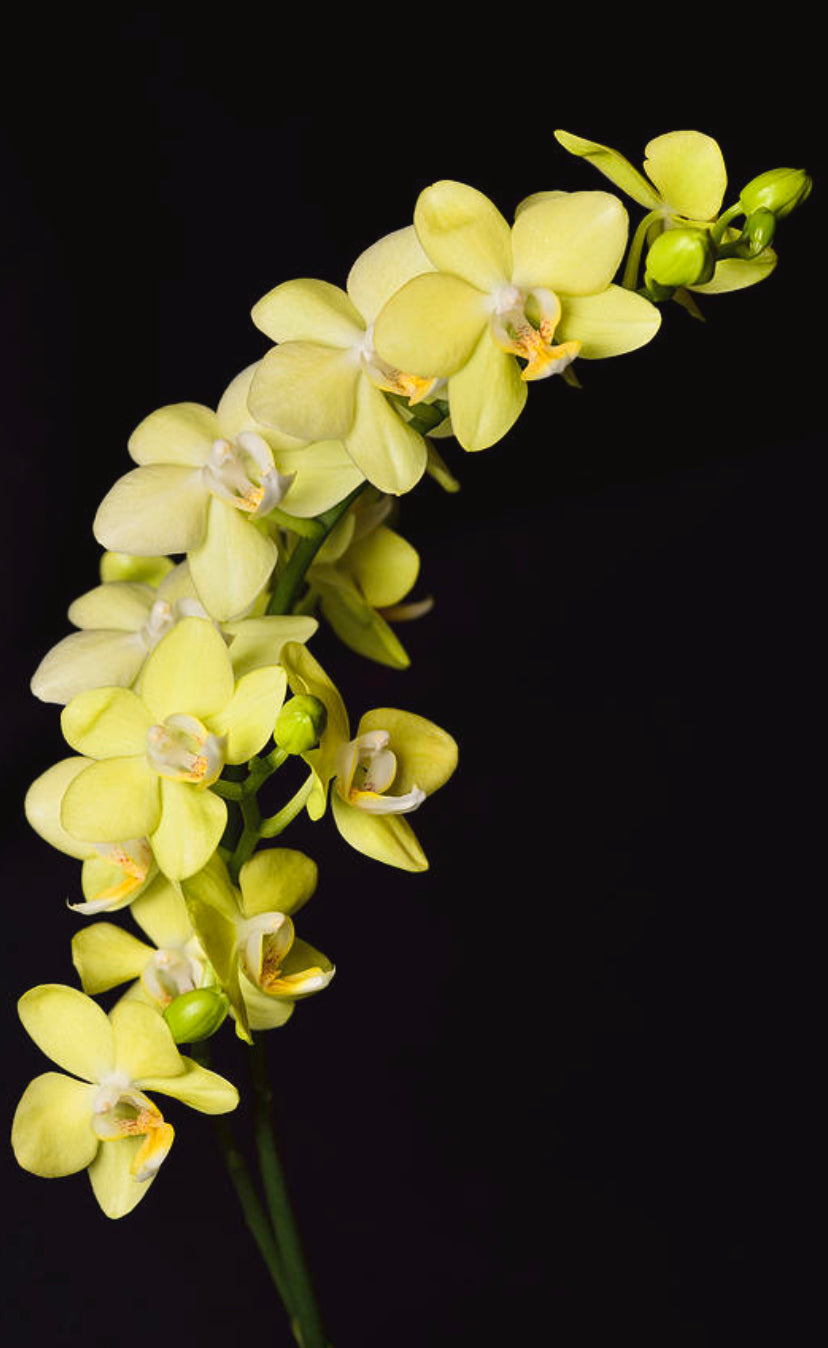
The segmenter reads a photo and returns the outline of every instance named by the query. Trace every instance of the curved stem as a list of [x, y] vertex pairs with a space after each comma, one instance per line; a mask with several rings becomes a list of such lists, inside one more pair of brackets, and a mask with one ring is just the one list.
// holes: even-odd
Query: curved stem
[[260, 836], [268, 838], [278, 836], [292, 821], [305, 805], [313, 785], [313, 775], [311, 774], [300, 788], [281, 810], [260, 823]]
[[647, 234], [651, 226], [663, 213], [661, 209], [656, 209], [645, 215], [637, 227], [631, 243], [621, 285], [626, 288], [634, 290], [636, 288], [641, 256]]
[[299, 1329], [303, 1348], [328, 1348], [328, 1341], [324, 1331], [288, 1193], [284, 1172], [277, 1148], [273, 1122], [273, 1103], [264, 1044], [257, 1039], [250, 1050], [251, 1077], [254, 1091], [254, 1129], [267, 1205], [283, 1261], [283, 1271], [289, 1285], [292, 1310]]

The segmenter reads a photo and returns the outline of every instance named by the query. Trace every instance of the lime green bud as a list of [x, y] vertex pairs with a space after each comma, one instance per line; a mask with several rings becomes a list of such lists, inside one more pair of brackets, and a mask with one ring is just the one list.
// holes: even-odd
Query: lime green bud
[[803, 170], [782, 168], [768, 171], [756, 177], [744, 187], [740, 195], [740, 204], [748, 216], [760, 208], [766, 209], [774, 214], [777, 219], [785, 217], [805, 201], [811, 190], [813, 179]]
[[274, 732], [274, 739], [279, 748], [290, 754], [302, 754], [316, 746], [327, 725], [327, 711], [323, 703], [317, 698], [311, 695], [299, 695], [290, 699], [283, 707], [278, 715]]
[[773, 212], [761, 206], [746, 219], [745, 229], [748, 237], [751, 255], [756, 255], [765, 249], [772, 241], [776, 225], [776, 217]]
[[653, 282], [658, 286], [674, 288], [705, 283], [711, 279], [715, 268], [715, 252], [709, 233], [704, 230], [688, 227], [669, 230], [658, 236], [649, 250], [646, 261], [645, 280], [648, 286]]
[[218, 989], [200, 988], [182, 994], [174, 998], [164, 1010], [163, 1015], [177, 1044], [197, 1042], [211, 1037], [220, 1027], [228, 1013], [229, 1002], [225, 994]]

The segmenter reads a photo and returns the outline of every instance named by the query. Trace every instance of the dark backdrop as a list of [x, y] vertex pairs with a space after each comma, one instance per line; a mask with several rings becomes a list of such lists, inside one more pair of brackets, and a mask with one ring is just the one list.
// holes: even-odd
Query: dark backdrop
[[[450, 499], [429, 481], [403, 502], [401, 528], [424, 555], [419, 593], [436, 595], [435, 612], [403, 632], [414, 661], [405, 674], [368, 666], [322, 633], [313, 647], [341, 686], [353, 713], [391, 702], [431, 716], [460, 739], [462, 763], [453, 781], [414, 821], [433, 863], [427, 876], [401, 875], [352, 853], [329, 825], [297, 824], [287, 840], [319, 858], [323, 878], [302, 930], [337, 961], [336, 982], [269, 1039], [287, 1169], [336, 1348], [615, 1342], [696, 1345], [745, 1343], [766, 1328], [793, 1342], [814, 1263], [806, 1237], [819, 1155], [810, 1131], [818, 938], [813, 874], [817, 525], [821, 520], [821, 191], [807, 206], [780, 229], [778, 273], [755, 290], [705, 301], [705, 327], [672, 305], [651, 348], [615, 361], [580, 366], [583, 392], [555, 380], [539, 387], [508, 441], [476, 457], [447, 448], [464, 490]], [[67, 630], [66, 606], [97, 579], [91, 519], [104, 490], [130, 466], [124, 442], [148, 410], [184, 398], [214, 404], [231, 376], [266, 348], [247, 317], [251, 303], [280, 280], [311, 274], [342, 284], [353, 258], [378, 236], [409, 221], [418, 190], [440, 176], [474, 182], [508, 212], [530, 190], [604, 185], [553, 143], [555, 125], [611, 142], [637, 161], [648, 137], [689, 124], [720, 138], [734, 185], [777, 163], [817, 167], [817, 81], [796, 36], [767, 38], [760, 63], [711, 64], [712, 37], [663, 59], [650, 21], [603, 81], [589, 58], [591, 20], [565, 34], [543, 18], [492, 36], [485, 57], [430, 15], [388, 34], [381, 15], [344, 18], [322, 58], [313, 18], [295, 40], [274, 20], [195, 28], [145, 9], [99, 27], [27, 20], [6, 62], [4, 310], [4, 748], [4, 1117], [44, 1062], [16, 1022], [14, 1000], [34, 982], [74, 980], [68, 954], [77, 868], [27, 831], [20, 804], [27, 782], [63, 753], [55, 711], [31, 700], [25, 683], [42, 653]], [[4, 1160], [6, 1315], [11, 1342], [196, 1342], [204, 1335], [290, 1342], [217, 1160], [207, 1120], [171, 1105], [179, 1139], [150, 1197], [122, 1224], [100, 1217], [84, 1177], [46, 1184]], [[239, 1078], [230, 1035], [220, 1059]]]

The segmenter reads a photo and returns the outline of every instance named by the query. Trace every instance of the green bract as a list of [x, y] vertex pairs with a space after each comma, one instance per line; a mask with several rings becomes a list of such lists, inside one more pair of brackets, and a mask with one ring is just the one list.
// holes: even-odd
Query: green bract
[[386, 298], [411, 277], [431, 269], [412, 229], [407, 228], [384, 237], [359, 257], [348, 278], [347, 292], [321, 280], [303, 279], [284, 282], [260, 300], [251, 313], [255, 324], [279, 345], [264, 356], [250, 388], [249, 406], [258, 421], [292, 435], [311, 440], [341, 441], [359, 472], [382, 491], [397, 494], [411, 490], [426, 467], [427, 452], [423, 437], [406, 424], [385, 395], [386, 390], [417, 402], [433, 393], [433, 381], [417, 379], [379, 359], [372, 342], [373, 322]]
[[417, 237], [436, 271], [413, 278], [388, 300], [375, 320], [374, 341], [382, 358], [426, 378], [447, 378], [452, 430], [466, 450], [481, 450], [503, 437], [521, 413], [527, 397], [526, 382], [562, 371], [577, 355], [595, 359], [633, 350], [652, 339], [660, 323], [659, 311], [642, 297], [610, 284], [625, 250], [628, 217], [618, 198], [604, 192], [544, 193], [521, 210], [512, 228], [485, 195], [460, 182], [440, 181], [423, 191], [414, 210]]
[[427, 858], [404, 814], [410, 813], [449, 779], [457, 764], [457, 746], [453, 738], [435, 724], [413, 713], [388, 708], [371, 710], [361, 718], [355, 739], [351, 739], [347, 713], [340, 695], [314, 657], [303, 646], [288, 644], [283, 651], [283, 661], [293, 693], [310, 693], [325, 703], [329, 719], [318, 748], [303, 755], [314, 773], [314, 786], [306, 806], [311, 819], [319, 819], [325, 811], [328, 784], [333, 781], [332, 806], [336, 827], [349, 844], [370, 857], [411, 872], [427, 870]]
[[43, 1177], [60, 1177], [87, 1170], [97, 1202], [108, 1217], [117, 1218], [127, 1214], [143, 1197], [173, 1143], [173, 1130], [144, 1091], [166, 1094], [208, 1114], [226, 1113], [236, 1107], [239, 1095], [232, 1083], [179, 1054], [166, 1023], [154, 1010], [135, 1002], [121, 1002], [108, 1017], [91, 999], [75, 989], [60, 985], [42, 985], [27, 992], [18, 1003], [23, 1025], [42, 1051], [69, 1074], [48, 1072], [31, 1081], [18, 1104], [12, 1128], [12, 1145], [20, 1166]]
[[334, 974], [333, 964], [320, 952], [295, 936], [292, 916], [314, 895], [318, 869], [312, 860], [300, 852], [282, 847], [258, 851], [241, 869], [238, 888], [232, 884], [227, 868], [217, 854], [199, 873], [184, 881], [182, 887], [192, 922], [221, 986], [229, 998], [240, 1037], [250, 1039], [250, 1031], [279, 1027], [291, 1016], [295, 1001], [327, 986]]
[[74, 838], [95, 843], [147, 836], [160, 869], [170, 878], [178, 881], [203, 867], [219, 843], [228, 817], [225, 802], [209, 789], [226, 763], [245, 763], [267, 742], [286, 689], [285, 673], [280, 667], [258, 667], [236, 679], [225, 642], [211, 623], [201, 618], [185, 618], [158, 644], [148, 660], [142, 677], [140, 694], [118, 687], [79, 693], [62, 712], [63, 733], [71, 746], [95, 761], [78, 773], [63, 795], [61, 826]]

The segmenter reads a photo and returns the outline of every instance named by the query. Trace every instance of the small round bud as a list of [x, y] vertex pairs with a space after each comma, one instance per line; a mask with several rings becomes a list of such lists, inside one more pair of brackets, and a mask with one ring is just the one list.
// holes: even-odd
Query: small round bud
[[703, 230], [688, 227], [668, 230], [657, 237], [646, 256], [645, 280], [648, 285], [653, 281], [659, 286], [674, 288], [705, 283], [711, 279], [715, 268], [715, 252], [709, 233]]
[[279, 748], [290, 754], [301, 754], [315, 747], [324, 731], [327, 723], [327, 711], [323, 703], [316, 697], [309, 695], [299, 695], [290, 699], [283, 707], [278, 715], [274, 731], [274, 739]]
[[747, 218], [745, 226], [749, 241], [750, 253], [756, 255], [765, 249], [772, 241], [776, 225], [776, 217], [773, 212], [761, 206]]
[[229, 1001], [225, 994], [218, 989], [200, 988], [182, 994], [174, 998], [164, 1010], [163, 1015], [177, 1044], [198, 1042], [212, 1036], [220, 1027], [228, 1013]]
[[769, 210], [779, 219], [785, 217], [805, 201], [811, 190], [812, 180], [804, 170], [782, 168], [768, 171], [756, 177], [743, 188], [740, 197], [740, 205], [748, 216], [760, 208]]

